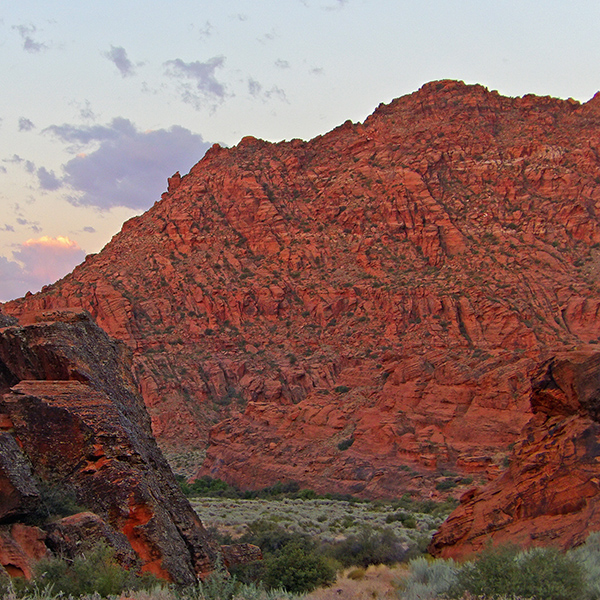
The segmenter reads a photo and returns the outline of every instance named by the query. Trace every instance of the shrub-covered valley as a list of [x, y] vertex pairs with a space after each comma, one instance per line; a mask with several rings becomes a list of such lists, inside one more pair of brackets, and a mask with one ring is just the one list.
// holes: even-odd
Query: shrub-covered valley
[[348, 122], [316, 139], [270, 143], [247, 137], [231, 149], [215, 146], [185, 175], [173, 174], [163, 195], [148, 212], [129, 221], [100, 253], [90, 256], [69, 275], [39, 292], [0, 306], [0, 555], [7, 595], [122, 593], [201, 598], [264, 598], [304, 593], [416, 598], [490, 595], [548, 598], [597, 597], [593, 582], [598, 568], [600, 416], [600, 99], [583, 104], [546, 97], [507, 98], [476, 85], [440, 80], [379, 108], [363, 123]]

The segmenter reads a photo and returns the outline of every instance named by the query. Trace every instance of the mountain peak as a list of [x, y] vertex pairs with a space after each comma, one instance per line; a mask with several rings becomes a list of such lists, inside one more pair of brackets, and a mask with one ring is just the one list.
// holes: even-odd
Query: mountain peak
[[531, 96], [510, 99], [479, 85], [443, 80], [381, 106], [362, 124], [347, 122], [314, 140], [271, 143], [247, 136], [231, 149], [214, 145], [186, 176], [171, 178], [164, 198], [143, 215], [128, 221], [103, 251], [76, 268], [73, 273], [41, 293], [5, 304], [5, 312], [19, 317], [34, 309], [85, 307], [110, 334], [126, 342], [133, 351], [137, 378], [160, 441], [174, 453], [208, 447], [202, 471], [248, 488], [290, 479], [320, 491], [341, 491], [372, 497], [391, 497], [407, 492], [428, 496], [445, 495], [437, 487], [445, 472], [456, 473], [456, 493], [467, 477], [492, 478], [503, 470], [504, 458], [532, 413], [528, 398], [531, 376], [538, 362], [556, 351], [600, 341], [600, 235], [596, 145], [600, 115], [569, 101]]

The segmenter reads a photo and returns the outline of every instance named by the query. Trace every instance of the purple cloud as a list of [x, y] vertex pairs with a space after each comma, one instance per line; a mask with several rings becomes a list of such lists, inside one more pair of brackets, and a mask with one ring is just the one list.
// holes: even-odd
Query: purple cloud
[[[147, 209], [165, 189], [166, 177], [176, 171], [186, 172], [199, 160], [210, 146], [200, 135], [178, 126], [152, 131], [140, 131], [127, 119], [117, 118], [108, 125], [80, 126], [69, 125], [53, 126], [47, 130], [66, 143], [86, 144], [92, 142], [100, 143], [96, 149], [88, 153], [82, 152], [62, 166], [64, 174], [60, 183], [71, 188], [74, 193], [68, 200], [75, 205], [95, 206], [100, 209], [107, 210], [115, 206], [123, 206], [136, 209]], [[42, 181], [38, 168], [38, 176], [41, 186], [55, 183], [50, 177]]]
[[20, 117], [18, 123], [18, 130], [21, 132], [25, 132], [30, 131], [35, 128], [35, 127], [34, 123], [30, 120], [24, 117]]
[[35, 41], [32, 36], [36, 33], [37, 29], [34, 25], [30, 24], [31, 25], [18, 25], [11, 27], [18, 32], [22, 40], [24, 50], [30, 53], [38, 53], [47, 50], [48, 46], [41, 42]]
[[25, 160], [17, 154], [13, 154], [12, 157], [8, 158], [2, 159], [2, 162], [9, 163], [19, 164], [23, 162]]
[[117, 68], [123, 78], [131, 76], [135, 74], [135, 69], [134, 65], [127, 56], [126, 50], [122, 47], [116, 47], [111, 45], [111, 50], [102, 54], [111, 61]]
[[104, 141], [116, 140], [124, 136], [133, 136], [136, 132], [135, 127], [128, 119], [117, 117], [111, 121], [110, 125], [99, 125], [85, 126], [65, 124], [58, 126], [52, 125], [42, 131], [50, 133], [62, 141], [67, 143], [81, 146], [86, 145], [93, 141], [106, 142]]
[[192, 105], [198, 110], [206, 101], [222, 101], [226, 94], [225, 86], [216, 79], [215, 71], [223, 66], [225, 62], [225, 56], [216, 56], [204, 63], [197, 61], [187, 63], [179, 59], [171, 60], [164, 63], [165, 74], [169, 77], [178, 81], [180, 87], [179, 91], [183, 101]]
[[264, 90], [262, 84], [250, 77], [248, 80], [248, 90], [251, 96], [262, 99], [265, 102], [273, 98], [277, 98], [283, 102], [287, 102], [287, 98], [284, 90], [275, 86], [268, 90]]
[[63, 184], [60, 179], [56, 177], [53, 171], [47, 171], [44, 167], [40, 167], [36, 173], [39, 182], [40, 188], [49, 191], [53, 191], [59, 189]]
[[257, 97], [260, 93], [262, 90], [262, 85], [257, 81], [249, 77], [248, 82], [248, 86], [249, 92], [253, 97]]

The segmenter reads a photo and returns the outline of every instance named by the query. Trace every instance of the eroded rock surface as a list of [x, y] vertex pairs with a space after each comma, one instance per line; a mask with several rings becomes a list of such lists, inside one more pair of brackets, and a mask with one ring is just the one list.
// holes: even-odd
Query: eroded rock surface
[[600, 267], [600, 100], [596, 97], [585, 104], [546, 97], [507, 98], [476, 85], [441, 80], [379, 108], [362, 124], [347, 122], [322, 137], [273, 144], [247, 137], [231, 150], [214, 146], [187, 175], [171, 177], [167, 193], [145, 214], [128, 221], [101, 253], [90, 257], [70, 275], [39, 293], [6, 304], [3, 310], [22, 319], [31, 310], [82, 306], [113, 336], [123, 340], [133, 351], [136, 376], [160, 443], [177, 450], [209, 448], [202, 472], [245, 487], [257, 487], [292, 479], [309, 488], [383, 497], [411, 491], [430, 496], [443, 470], [486, 479], [502, 471], [504, 458], [532, 414], [528, 400], [532, 370], [556, 351], [600, 341]]
[[[180, 490], [152, 435], [150, 421], [130, 371], [128, 353], [122, 345], [112, 340], [93, 322], [88, 314], [79, 312], [48, 312], [27, 317], [30, 325], [6, 327], [0, 330], [0, 431], [0, 486], [1, 492], [0, 521], [11, 522], [45, 507], [41, 487], [72, 491], [79, 503], [95, 513], [96, 517], [77, 515], [57, 525], [48, 525], [48, 546], [58, 548], [61, 536], [66, 548], [75, 547], [87, 528], [98, 541], [103, 539], [113, 546], [124, 565], [133, 566], [132, 554], [141, 569], [180, 583], [191, 584], [212, 569], [218, 550]], [[3, 547], [13, 564], [18, 553], [15, 544], [4, 543], [18, 524], [14, 523], [2, 530]], [[29, 576], [21, 562], [13, 568]]]
[[600, 530], [600, 352], [582, 351], [556, 357], [544, 366], [541, 374], [533, 383], [531, 404], [534, 414], [514, 448], [507, 471], [485, 487], [472, 489], [464, 495], [459, 506], [434, 536], [429, 551], [436, 556], [464, 558], [480, 550], [489, 544], [515, 543], [523, 546], [552, 545], [566, 549], [583, 543], [591, 531]]

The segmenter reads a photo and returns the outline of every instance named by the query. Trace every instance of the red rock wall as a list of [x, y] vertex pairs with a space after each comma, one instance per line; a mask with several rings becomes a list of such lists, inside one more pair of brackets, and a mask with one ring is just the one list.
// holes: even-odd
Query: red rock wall
[[[247, 137], [231, 150], [214, 146], [186, 176], [171, 178], [168, 192], [145, 214], [129, 221], [100, 254], [88, 257], [72, 274], [38, 294], [6, 304], [3, 310], [22, 319], [30, 310], [83, 306], [106, 330], [133, 350], [136, 376], [160, 443], [179, 450], [209, 447], [203, 471], [245, 487], [258, 487], [285, 478], [316, 489], [376, 496], [398, 495], [408, 490], [431, 495], [441, 470], [492, 478], [502, 469], [504, 457], [531, 414], [527, 399], [532, 368], [557, 350], [600, 340], [600, 252], [598, 152], [600, 141], [600, 102], [597, 97], [585, 104], [544, 97], [507, 98], [478, 86], [443, 80], [379, 108], [362, 124], [347, 123], [307, 143], [297, 140], [273, 144]], [[352, 437], [353, 445], [342, 452], [337, 445]]]
[[600, 353], [587, 351], [560, 356], [545, 366], [540, 377], [534, 382], [531, 400], [534, 416], [525, 428], [510, 457], [510, 465], [506, 472], [485, 487], [472, 489], [461, 498], [461, 503], [435, 535], [430, 547], [430, 553], [441, 557], [466, 558], [491, 544], [513, 543], [525, 547], [550, 545], [566, 549], [583, 543], [591, 531], [600, 530], [600, 425], [598, 421], [600, 404]]

